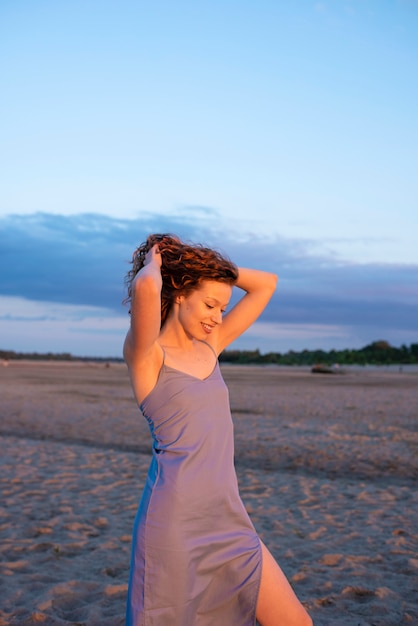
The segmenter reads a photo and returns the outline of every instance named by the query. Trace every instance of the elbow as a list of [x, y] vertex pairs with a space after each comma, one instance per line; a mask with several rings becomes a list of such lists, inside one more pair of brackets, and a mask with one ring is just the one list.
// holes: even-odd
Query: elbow
[[148, 297], [159, 296], [161, 292], [161, 286], [157, 282], [153, 276], [147, 275], [142, 275], [138, 274], [132, 286], [132, 291], [133, 297], [143, 296]]
[[271, 291], [273, 294], [276, 289], [278, 281], [278, 275], [274, 273], [270, 273], [269, 276], [269, 287]]
[[159, 311], [161, 306], [161, 291], [162, 285], [151, 276], [138, 276], [132, 284], [131, 303], [131, 325], [132, 323], [132, 316], [136, 316], [140, 311], [150, 307]]
[[126, 336], [123, 347], [123, 357], [126, 364], [129, 365], [132, 351], [132, 346], [131, 331], [129, 330]]

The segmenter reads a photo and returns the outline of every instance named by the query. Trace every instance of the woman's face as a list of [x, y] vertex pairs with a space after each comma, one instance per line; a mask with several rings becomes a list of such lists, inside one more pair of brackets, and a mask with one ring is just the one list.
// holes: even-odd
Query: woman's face
[[179, 319], [184, 329], [188, 334], [197, 339], [207, 339], [217, 326], [222, 323], [222, 316], [225, 311], [230, 299], [232, 291], [232, 287], [228, 284], [208, 280], [202, 282], [197, 289], [187, 296], [181, 296], [179, 302]]

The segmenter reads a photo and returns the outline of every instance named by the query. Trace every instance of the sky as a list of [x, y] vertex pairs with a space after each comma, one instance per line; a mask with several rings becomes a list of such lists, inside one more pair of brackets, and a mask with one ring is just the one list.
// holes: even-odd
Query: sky
[[360, 348], [381, 338], [396, 346], [418, 342], [418, 80], [418, 0], [339, 0], [286, 2], [263, 0], [162, 1], [54, 0], [2, 0], [0, 7], [0, 291], [0, 349], [45, 352], [68, 352], [82, 356], [119, 356], [130, 318], [124, 305], [124, 279], [133, 250], [152, 232], [173, 232], [188, 240], [215, 246], [239, 264], [277, 272], [280, 284], [265, 314], [232, 348], [282, 352], [290, 350]]

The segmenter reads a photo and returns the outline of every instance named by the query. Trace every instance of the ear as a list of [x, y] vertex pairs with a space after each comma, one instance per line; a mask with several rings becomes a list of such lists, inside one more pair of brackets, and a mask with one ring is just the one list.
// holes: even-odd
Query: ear
[[180, 303], [184, 300], [184, 296], [180, 295], [175, 298], [175, 303], [178, 304], [182, 304]]

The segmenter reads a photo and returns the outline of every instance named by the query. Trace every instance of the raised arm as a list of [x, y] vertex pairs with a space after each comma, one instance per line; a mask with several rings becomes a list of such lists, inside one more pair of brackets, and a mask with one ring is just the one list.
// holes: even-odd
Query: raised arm
[[245, 293], [235, 306], [224, 316], [222, 325], [219, 328], [217, 347], [219, 353], [223, 350], [253, 324], [265, 308], [272, 296], [275, 290], [278, 278], [276, 274], [253, 269], [239, 268], [239, 275], [236, 286], [244, 291]]
[[132, 282], [131, 309], [131, 324], [125, 340], [124, 349], [124, 357], [129, 367], [135, 362], [139, 364], [149, 358], [154, 349], [160, 332], [161, 318], [161, 291], [162, 287], [161, 268], [161, 256], [156, 245], [146, 254], [144, 265]]

